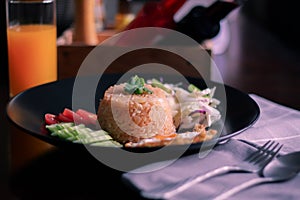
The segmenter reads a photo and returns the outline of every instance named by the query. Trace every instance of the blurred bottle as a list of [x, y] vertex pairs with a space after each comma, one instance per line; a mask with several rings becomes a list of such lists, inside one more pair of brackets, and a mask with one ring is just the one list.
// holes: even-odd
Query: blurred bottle
[[234, 0], [220, 1], [215, 1], [206, 7], [204, 1], [198, 0], [163, 0], [161, 1], [154, 1], [146, 2], [143, 7], [132, 22], [124, 29], [126, 30], [143, 27], [159, 27], [173, 29], [185, 34], [197, 41], [198, 43], [202, 43], [204, 40], [209, 39], [215, 37], [219, 33], [220, 29], [220, 21], [224, 18], [234, 9], [241, 5], [243, 1]]
[[216, 1], [206, 8], [202, 5], [197, 5], [193, 6], [189, 12], [182, 18], [176, 19], [175, 17], [176, 25], [176, 30], [185, 34], [189, 36], [195, 40], [199, 43], [202, 43], [204, 40], [213, 38], [219, 33], [220, 29], [220, 21], [226, 17], [231, 11], [239, 6], [238, 4], [233, 1]]
[[105, 19], [105, 11], [104, 4], [103, 0], [95, 0], [95, 6], [94, 10], [95, 14], [95, 20], [96, 32], [99, 33], [105, 29], [104, 21]]
[[135, 18], [125, 29], [126, 30], [143, 27], [161, 27], [173, 29], [176, 27], [176, 23], [173, 19], [173, 17], [178, 10], [187, 0], [164, 0], [160, 1], [151, 1], [145, 2], [145, 3], [141, 10], [137, 14]]
[[114, 29], [116, 25], [116, 17], [119, 11], [119, 8], [120, 0], [102, 0], [103, 4], [103, 7], [105, 12], [105, 16], [104, 23], [105, 29]]
[[75, 6], [74, 32], [73, 41], [75, 43], [80, 43], [88, 45], [97, 45], [99, 42], [96, 29], [95, 18], [94, 10], [95, 8], [95, 0], [74, 0]]

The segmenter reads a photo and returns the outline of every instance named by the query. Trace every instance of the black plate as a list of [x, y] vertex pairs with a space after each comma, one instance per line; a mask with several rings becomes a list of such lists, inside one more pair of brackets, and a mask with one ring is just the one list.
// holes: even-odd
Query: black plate
[[[55, 146], [65, 147], [84, 146], [82, 145], [73, 143], [69, 141], [62, 140], [56, 137], [50, 136], [45, 128], [44, 119], [44, 113], [50, 113], [57, 114], [63, 111], [64, 108], [72, 108], [72, 96], [74, 79], [72, 78], [46, 84], [29, 89], [12, 98], [7, 107], [7, 113], [10, 120], [20, 128], [24, 129], [27, 133], [32, 135]], [[222, 142], [240, 133], [248, 128], [255, 123], [260, 113], [259, 107], [253, 99], [249, 95], [229, 86], [225, 85], [225, 89], [227, 98], [227, 107], [224, 128], [219, 138], [217, 138], [217, 142]], [[101, 86], [97, 91], [95, 96], [96, 108], [99, 100], [107, 87], [115, 83], [120, 77], [120, 75], [103, 75], [99, 81]], [[199, 79], [187, 78], [188, 80], [201, 88], [203, 81]], [[200, 142], [189, 146], [189, 150], [199, 149], [202, 144]], [[219, 83], [212, 82], [212, 85], [214, 85], [218, 88]], [[140, 151], [144, 151], [145, 148], [136, 148]], [[178, 145], [170, 149], [172, 149], [181, 147]], [[218, 98], [218, 92], [216, 92], [215, 97]], [[146, 148], [147, 152], [150, 148]]]

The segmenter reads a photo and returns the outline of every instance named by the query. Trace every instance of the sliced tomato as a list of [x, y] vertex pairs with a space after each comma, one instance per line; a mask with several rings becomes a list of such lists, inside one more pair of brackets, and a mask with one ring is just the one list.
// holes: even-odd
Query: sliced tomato
[[87, 111], [83, 109], [79, 109], [76, 111], [76, 115], [77, 114], [83, 118], [81, 119], [85, 122], [83, 123], [90, 124], [96, 124], [97, 122], [97, 115], [88, 111]]
[[68, 118], [73, 120], [74, 118], [75, 111], [74, 113], [71, 109], [65, 108], [62, 113], [62, 115], [66, 116]]
[[63, 112], [61, 113], [68, 118], [73, 120], [75, 122], [80, 123], [82, 121], [82, 117], [75, 112], [70, 109], [66, 108], [65, 108]]
[[63, 122], [74, 122], [78, 124], [93, 125], [97, 125], [97, 115], [83, 109], [78, 109], [75, 113], [73, 110], [66, 108], [62, 112], [57, 115], [51, 114], [49, 113], [45, 114], [45, 118], [46, 124], [53, 124]]
[[49, 125], [59, 123], [59, 120], [58, 120], [56, 115], [50, 113], [46, 113], [45, 116], [45, 123]]
[[66, 116], [61, 113], [57, 116], [57, 119], [61, 122], [73, 122], [73, 119], [70, 118]]

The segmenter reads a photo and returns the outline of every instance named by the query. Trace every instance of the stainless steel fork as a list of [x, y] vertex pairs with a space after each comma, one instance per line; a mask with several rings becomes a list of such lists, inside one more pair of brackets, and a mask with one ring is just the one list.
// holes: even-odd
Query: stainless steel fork
[[244, 159], [244, 161], [237, 165], [230, 165], [221, 167], [204, 174], [197, 174], [189, 178], [179, 182], [180, 183], [170, 185], [163, 188], [158, 188], [150, 191], [146, 191], [142, 192], [142, 195], [147, 198], [164, 199], [168, 199], [181, 192], [185, 190], [195, 184], [216, 176], [224, 174], [231, 172], [236, 172], [257, 173], [261, 173], [263, 168], [276, 156], [282, 147], [279, 143], [275, 143], [274, 141], [268, 140], [264, 145], [260, 147], [254, 152]]

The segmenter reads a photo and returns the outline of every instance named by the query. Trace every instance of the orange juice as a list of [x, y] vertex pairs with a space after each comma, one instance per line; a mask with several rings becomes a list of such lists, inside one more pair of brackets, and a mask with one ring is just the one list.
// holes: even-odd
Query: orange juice
[[8, 44], [9, 68], [10, 96], [13, 96], [22, 91], [31, 87], [57, 80], [57, 57], [56, 34], [56, 25], [21, 25], [19, 26], [9, 27], [7, 30]]

